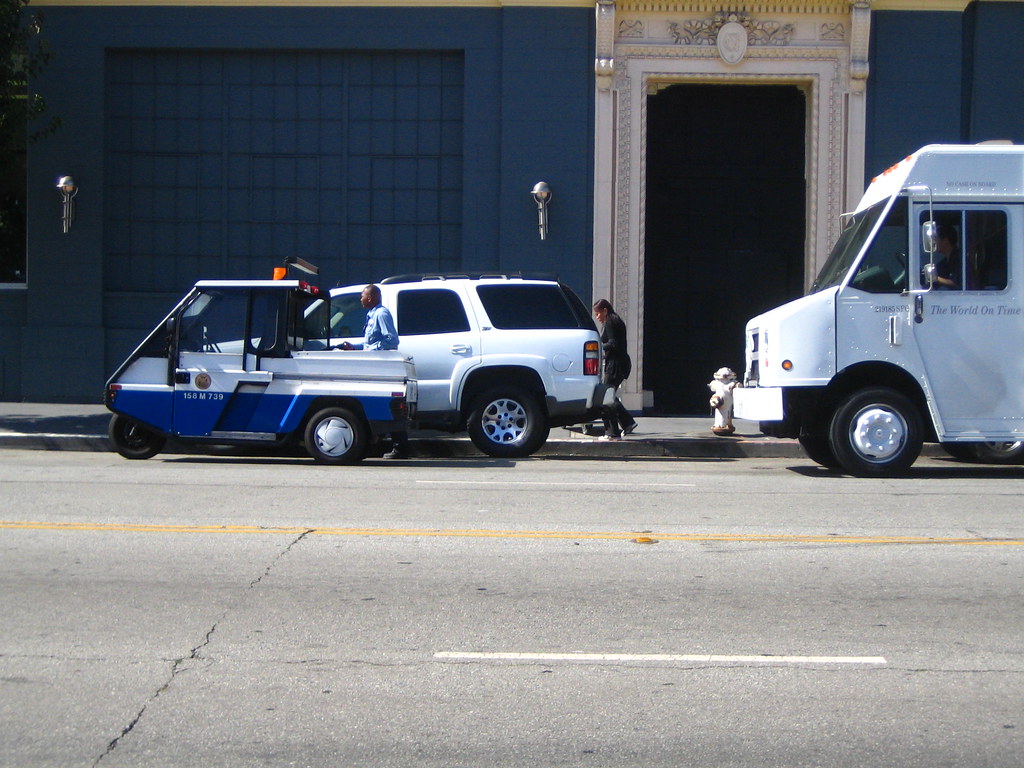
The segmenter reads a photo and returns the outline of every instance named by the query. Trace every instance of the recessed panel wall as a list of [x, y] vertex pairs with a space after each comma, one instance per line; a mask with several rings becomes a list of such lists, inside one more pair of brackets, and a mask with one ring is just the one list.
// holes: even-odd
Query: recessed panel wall
[[463, 55], [444, 52], [274, 52], [116, 51], [107, 56], [107, 178], [103, 260], [109, 369], [152, 320], [155, 302], [162, 310], [197, 278], [269, 278], [272, 268], [291, 255], [319, 264], [323, 283], [366, 282], [399, 272], [456, 270], [461, 267]]

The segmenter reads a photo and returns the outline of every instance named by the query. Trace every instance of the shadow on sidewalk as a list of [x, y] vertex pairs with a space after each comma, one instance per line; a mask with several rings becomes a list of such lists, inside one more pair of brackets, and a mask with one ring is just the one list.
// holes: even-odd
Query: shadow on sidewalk
[[110, 417], [110, 413], [101, 413], [93, 415], [51, 415], [26, 413], [0, 415], [0, 431], [7, 431], [25, 434], [62, 434], [85, 435], [106, 435]]

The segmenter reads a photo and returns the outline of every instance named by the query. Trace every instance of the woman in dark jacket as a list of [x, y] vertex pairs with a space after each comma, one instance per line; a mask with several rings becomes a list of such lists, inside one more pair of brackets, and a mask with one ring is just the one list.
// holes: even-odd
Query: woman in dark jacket
[[[627, 351], [626, 326], [607, 299], [601, 299], [593, 304], [594, 317], [603, 326], [601, 338], [604, 352], [604, 383], [615, 390], [631, 373], [631, 361]], [[605, 433], [602, 439], [619, 440], [624, 434], [628, 435], [636, 429], [636, 422], [621, 403], [616, 392], [611, 405], [604, 406], [602, 411]]]

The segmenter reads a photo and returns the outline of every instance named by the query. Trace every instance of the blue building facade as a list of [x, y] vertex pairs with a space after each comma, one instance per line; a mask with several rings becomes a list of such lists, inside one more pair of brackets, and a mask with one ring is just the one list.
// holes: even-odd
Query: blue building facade
[[875, 11], [872, 16], [871, 71], [867, 86], [866, 169], [870, 175], [882, 170], [926, 143], [975, 143], [988, 140], [1024, 141], [1024, 90], [1019, 84], [1024, 76], [1024, 52], [1019, 41], [1019, 31], [1024, 20], [1024, 4], [1017, 2], [972, 2], [959, 11], [897, 10]]
[[[536, 270], [556, 273], [586, 300], [609, 296], [628, 322], [636, 373], [625, 389], [630, 406], [694, 413], [685, 396], [650, 397], [668, 364], [695, 371], [682, 388], [706, 401], [703, 383], [719, 363], [736, 366], [742, 332], [726, 329], [738, 350], [723, 343], [706, 354], [650, 341], [670, 319], [654, 307], [681, 306], [668, 337], [707, 341], [706, 316], [725, 290], [736, 296], [739, 327], [768, 275], [789, 270], [777, 294], [784, 299], [808, 283], [835, 227], [832, 213], [847, 209], [870, 177], [925, 143], [1024, 138], [1023, 53], [1014, 38], [1024, 19], [1024, 2], [878, 0], [752, 3], [742, 12], [684, 0], [506, 0], [224, 5], [101, 4], [82, 0], [33, 0], [55, 58], [30, 86], [42, 94], [63, 127], [28, 148], [26, 280], [0, 286], [0, 400], [95, 402], [109, 373], [195, 279], [264, 277], [288, 255], [318, 263], [323, 285], [359, 283], [410, 271]], [[661, 91], [683, 106], [701, 95], [692, 85], [743, 86], [714, 96], [731, 115], [761, 83], [779, 87], [797, 127], [785, 135], [806, 199], [791, 198], [794, 259], [757, 252], [758, 245], [722, 245], [740, 282], [719, 288], [721, 269], [711, 250], [654, 274], [648, 210], [677, 200], [652, 182], [645, 163], [657, 141], [646, 115]], [[720, 145], [744, 148], [708, 165], [717, 169], [734, 156], [773, 153], [774, 133], [762, 114], [706, 127]], [[729, 181], [721, 181], [722, 199], [708, 203], [738, 230], [765, 232], [752, 208], [737, 218]], [[553, 189], [548, 237], [541, 240], [530, 189], [541, 180]], [[70, 231], [63, 232], [56, 178], [71, 175], [78, 185]], [[746, 29], [749, 42], [736, 61], [714, 43], [730, 22]], [[658, 125], [676, 125], [683, 142], [708, 143], [662, 107]], [[771, 163], [762, 169], [734, 168], [735, 179], [777, 172]], [[679, 221], [713, 220], [703, 209], [689, 208]], [[661, 274], [691, 281], [686, 295]]]
[[[62, 121], [62, 130], [29, 148], [27, 281], [0, 293], [2, 398], [38, 400], [95, 400], [107, 375], [195, 279], [264, 277], [288, 255], [318, 263], [324, 284], [368, 282], [394, 273], [472, 270], [541, 270], [555, 272], [584, 293], [589, 285], [592, 194], [592, 9], [575, 7], [121, 7], [57, 4], [42, 6], [46, 36], [57, 55], [34, 85]], [[530, 189], [543, 180], [554, 190], [549, 237], [540, 241]], [[62, 231], [55, 179], [66, 174], [76, 179], [75, 217], [68, 234]]]

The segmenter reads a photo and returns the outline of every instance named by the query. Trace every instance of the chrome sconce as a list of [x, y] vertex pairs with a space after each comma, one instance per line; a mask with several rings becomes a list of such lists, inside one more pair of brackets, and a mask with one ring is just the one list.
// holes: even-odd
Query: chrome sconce
[[541, 240], [545, 240], [548, 232], [548, 205], [551, 199], [552, 195], [549, 185], [545, 182], [541, 181], [536, 183], [531, 191], [532, 196], [537, 205], [538, 213], [538, 227]]
[[69, 232], [74, 216], [74, 197], [78, 194], [78, 189], [72, 176], [61, 176], [58, 180], [56, 186], [62, 197], [63, 205], [62, 218], [64, 235]]

